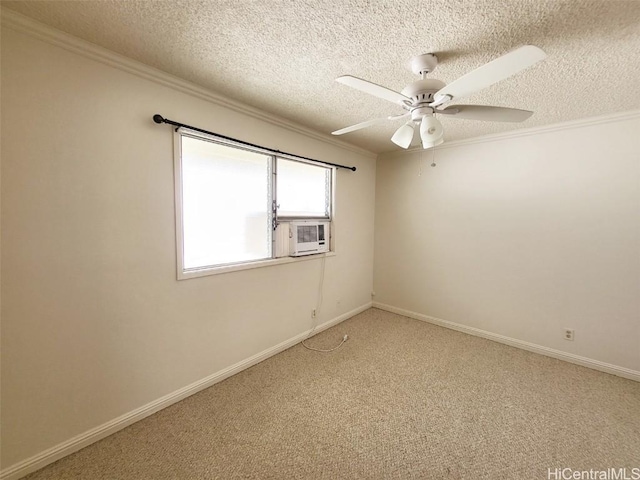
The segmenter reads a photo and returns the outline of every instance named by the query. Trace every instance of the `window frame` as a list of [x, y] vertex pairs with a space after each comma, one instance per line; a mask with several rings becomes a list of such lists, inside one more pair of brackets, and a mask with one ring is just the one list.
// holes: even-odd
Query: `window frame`
[[308, 161], [295, 160], [283, 155], [274, 155], [275, 160], [272, 165], [272, 169], [274, 175], [272, 186], [272, 197], [276, 205], [278, 205], [277, 201], [278, 163], [278, 158], [289, 161], [311, 165], [315, 167], [325, 168], [329, 175], [327, 187], [329, 191], [325, 191], [325, 201], [329, 201], [329, 208], [325, 216], [308, 216], [286, 215], [280, 215], [277, 208], [274, 209], [276, 224], [295, 221], [315, 220], [332, 222], [333, 214], [333, 196], [336, 167], [327, 167]]
[[[311, 260], [336, 255], [334, 240], [335, 205], [337, 168], [288, 155], [277, 153], [256, 147], [251, 147], [225, 139], [181, 127], [174, 130], [174, 192], [176, 237], [177, 279], [181, 280], [236, 271]], [[182, 136], [189, 137], [247, 151], [266, 155], [270, 157], [271, 188], [265, 202], [271, 198], [271, 220], [273, 227], [271, 238], [271, 257], [247, 261], [185, 269], [184, 262], [183, 186], [182, 177]], [[329, 209], [328, 216], [307, 217], [289, 216], [279, 216], [277, 212], [277, 174], [278, 158], [325, 168], [329, 171], [329, 181], [327, 198], [329, 202]], [[278, 224], [301, 220], [317, 221], [328, 221], [330, 225], [330, 239], [329, 252], [297, 257], [284, 257], [276, 258], [276, 239], [275, 228]]]

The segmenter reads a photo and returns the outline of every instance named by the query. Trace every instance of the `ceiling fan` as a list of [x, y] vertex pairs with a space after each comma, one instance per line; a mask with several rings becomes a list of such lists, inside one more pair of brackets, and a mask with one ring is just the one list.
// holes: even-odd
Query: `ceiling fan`
[[521, 122], [533, 115], [532, 111], [493, 106], [448, 104], [509, 77], [525, 69], [546, 58], [546, 53], [536, 46], [527, 45], [516, 49], [470, 72], [447, 85], [439, 80], [425, 77], [436, 68], [438, 61], [435, 54], [429, 53], [413, 57], [411, 61], [411, 70], [422, 78], [410, 84], [399, 93], [377, 84], [349, 75], [338, 77], [336, 81], [369, 94], [400, 105], [406, 111], [402, 114], [369, 120], [332, 132], [333, 135], [340, 135], [388, 121], [408, 118], [407, 123], [398, 128], [390, 140], [406, 150], [413, 142], [415, 126], [419, 125], [420, 138], [424, 149], [437, 146], [443, 142], [444, 131], [442, 125], [436, 118], [436, 114], [448, 115], [453, 117], [476, 120], [504, 122]]

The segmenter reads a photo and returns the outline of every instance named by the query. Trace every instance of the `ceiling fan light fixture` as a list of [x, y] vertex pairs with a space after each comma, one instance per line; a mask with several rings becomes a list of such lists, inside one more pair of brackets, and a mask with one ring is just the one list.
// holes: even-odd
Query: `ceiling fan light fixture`
[[443, 136], [444, 132], [442, 124], [433, 116], [429, 115], [425, 115], [421, 121], [420, 130], [420, 134], [423, 145], [423, 148], [430, 148], [443, 143]]
[[445, 141], [444, 140], [443, 138], [439, 138], [441, 139], [434, 141], [436, 142], [423, 142], [423, 149], [425, 149], [432, 148], [441, 144]]
[[[459, 105], [458, 100], [510, 77], [544, 59], [547, 55], [539, 48], [532, 45], [525, 45], [499, 57], [447, 84], [439, 80], [425, 77], [437, 66], [437, 57], [432, 52], [417, 56], [412, 59], [412, 70], [422, 78], [413, 82], [400, 92], [395, 91], [369, 81], [348, 75], [337, 77], [337, 81], [352, 88], [402, 106], [406, 113], [387, 117], [388, 121], [410, 116], [413, 122], [402, 126], [392, 136], [392, 142], [406, 150], [421, 141], [425, 149], [435, 147], [443, 142], [443, 128], [439, 121], [434, 118], [434, 113], [447, 114], [454, 117], [485, 121], [504, 122], [522, 122], [529, 118], [534, 112], [512, 108], [481, 105]], [[332, 132], [335, 136], [347, 133], [382, 122], [385, 119], [374, 119]], [[455, 99], [457, 104], [444, 107]], [[419, 132], [420, 139], [416, 138]]]
[[401, 147], [407, 149], [410, 145], [413, 139], [414, 133], [414, 128], [412, 122], [407, 122], [407, 123], [398, 128], [391, 138], [392, 142]]

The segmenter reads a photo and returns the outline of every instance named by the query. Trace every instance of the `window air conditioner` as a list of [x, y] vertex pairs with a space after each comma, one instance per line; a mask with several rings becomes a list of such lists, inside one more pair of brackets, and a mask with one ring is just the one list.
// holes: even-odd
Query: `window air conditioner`
[[330, 222], [306, 221], [298, 221], [289, 223], [289, 256], [300, 256], [328, 252], [330, 245]]

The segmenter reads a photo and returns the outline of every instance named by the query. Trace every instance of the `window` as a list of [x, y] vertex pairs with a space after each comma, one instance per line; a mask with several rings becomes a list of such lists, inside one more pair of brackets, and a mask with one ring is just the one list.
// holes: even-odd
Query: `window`
[[285, 159], [278, 159], [277, 170], [277, 193], [278, 217], [309, 218], [330, 218], [331, 174], [331, 170], [324, 167], [315, 166]]
[[281, 221], [304, 220], [316, 220], [331, 221], [332, 205], [332, 188], [334, 172], [332, 168], [281, 157], [268, 152], [244, 147], [209, 136], [179, 130], [177, 134], [176, 163], [176, 197], [178, 236], [178, 263], [179, 273], [199, 272], [218, 267], [259, 262], [275, 258], [277, 250], [275, 228]]

